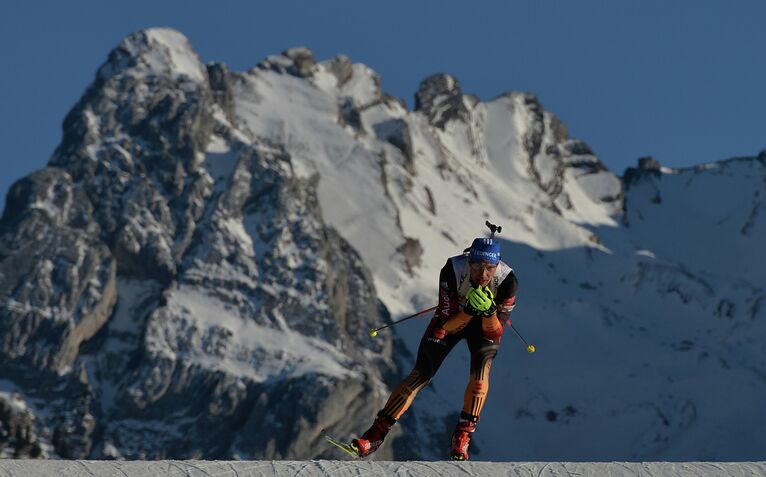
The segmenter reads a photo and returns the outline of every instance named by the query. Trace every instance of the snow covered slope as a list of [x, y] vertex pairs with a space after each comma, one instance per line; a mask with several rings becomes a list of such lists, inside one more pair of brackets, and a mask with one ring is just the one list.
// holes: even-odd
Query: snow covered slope
[[[756, 460], [763, 455], [760, 431], [766, 424], [760, 405], [766, 398], [766, 350], [756, 337], [766, 332], [763, 244], [766, 238], [762, 192], [766, 183], [766, 154], [675, 171], [646, 158], [621, 178], [609, 171], [584, 142], [569, 137], [565, 126], [530, 93], [509, 92], [485, 102], [462, 92], [458, 80], [444, 73], [427, 77], [416, 91], [414, 112], [383, 91], [376, 72], [343, 56], [318, 63], [308, 49], [298, 47], [270, 57], [245, 72], [232, 72], [220, 62], [203, 66], [187, 40], [178, 32], [157, 28], [133, 34], [112, 52], [91, 86], [66, 119], [64, 137], [49, 166], [17, 182], [10, 191], [0, 227], [0, 403], [13, 397], [24, 404], [29, 439], [10, 442], [8, 454], [95, 458], [311, 459], [336, 455], [318, 437], [324, 427], [340, 438], [364, 431], [399, 377], [408, 372], [428, 318], [414, 320], [370, 338], [368, 329], [435, 304], [438, 274], [445, 261], [483, 234], [485, 219], [503, 225], [503, 256], [521, 280], [514, 324], [539, 351], [529, 355], [509, 331], [493, 368], [491, 390], [471, 455], [477, 460]], [[467, 352], [459, 346], [375, 458], [441, 460], [460, 408], [468, 373]]]
[[561, 477], [589, 475], [595, 477], [604, 476], [616, 477], [629, 476], [662, 476], [669, 475], [683, 477], [718, 475], [736, 475], [759, 476], [766, 475], [766, 463], [760, 462], [747, 463], [743, 462], [710, 463], [702, 462], [680, 463], [654, 462], [643, 463], [629, 462], [593, 463], [583, 462], [524, 462], [514, 463], [472, 462], [373, 462], [316, 461], [153, 461], [149, 462], [75, 461], [0, 461], [0, 470], [18, 477], [67, 475], [73, 477], [87, 476], [166, 477], [236, 476], [240, 477], [255, 476], [267, 477], [318, 476], [398, 475], [405, 476], [479, 476], [534, 475], [542, 477], [554, 476]]

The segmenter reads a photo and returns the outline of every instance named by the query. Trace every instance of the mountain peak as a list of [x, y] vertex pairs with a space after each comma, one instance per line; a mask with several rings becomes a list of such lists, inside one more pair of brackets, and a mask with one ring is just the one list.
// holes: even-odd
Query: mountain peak
[[205, 71], [198, 56], [185, 36], [178, 31], [168, 28], [150, 28], [133, 33], [124, 39], [109, 55], [107, 60], [98, 71], [97, 76], [99, 80], [106, 81], [115, 76], [128, 71], [137, 76], [162, 76], [177, 79], [185, 78], [197, 82], [206, 81]]
[[469, 115], [468, 110], [463, 100], [463, 96], [459, 81], [451, 75], [442, 73], [429, 76], [421, 82], [415, 97], [415, 110], [423, 112], [428, 117], [430, 122], [435, 126], [443, 129], [447, 122], [453, 119], [460, 119], [467, 120]]
[[662, 171], [662, 166], [659, 161], [650, 156], [638, 158], [637, 167], [630, 167], [626, 169], [623, 175], [623, 180], [626, 187], [629, 187], [648, 177], [657, 177], [661, 175]]
[[308, 48], [303, 46], [290, 48], [284, 51], [279, 55], [271, 55], [256, 65], [256, 69], [269, 70], [283, 74], [289, 74], [301, 78], [309, 78], [313, 76], [316, 61], [312, 51]]

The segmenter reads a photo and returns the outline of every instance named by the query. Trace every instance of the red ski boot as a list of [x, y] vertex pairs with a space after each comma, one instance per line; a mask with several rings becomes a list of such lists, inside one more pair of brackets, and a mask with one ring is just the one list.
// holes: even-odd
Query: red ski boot
[[382, 444], [387, 434], [397, 421], [385, 414], [379, 413], [372, 425], [360, 438], [351, 440], [350, 445], [360, 457], [364, 457], [376, 451]]
[[469, 456], [468, 450], [469, 451], [472, 435], [476, 428], [476, 422], [461, 419], [457, 425], [452, 437], [451, 449], [450, 454], [452, 460], [459, 461], [463, 461], [468, 460]]

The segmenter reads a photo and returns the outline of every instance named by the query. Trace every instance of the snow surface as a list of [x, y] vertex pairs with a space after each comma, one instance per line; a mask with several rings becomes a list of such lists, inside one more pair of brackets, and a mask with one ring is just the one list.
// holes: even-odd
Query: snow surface
[[[347, 357], [321, 340], [309, 337], [288, 328], [279, 330], [259, 325], [252, 321], [243, 321], [224, 307], [216, 298], [206, 295], [205, 290], [194, 287], [181, 287], [168, 298], [168, 305], [173, 322], [150, 325], [149, 333], [154, 337], [150, 342], [150, 351], [174, 354], [169, 358], [176, 360], [176, 350], [183, 350], [187, 362], [198, 364], [206, 368], [223, 371], [233, 376], [246, 376], [255, 382], [264, 382], [270, 379], [294, 378], [310, 373], [341, 378], [356, 375], [350, 368]], [[264, 359], [265, 355], [274, 359]], [[191, 344], [183, 342], [190, 339]]]
[[65, 476], [72, 477], [204, 477], [240, 477], [257, 476], [292, 477], [329, 476], [337, 477], [350, 476], [440, 476], [445, 477], [486, 476], [535, 476], [539, 477], [600, 476], [619, 477], [626, 476], [643, 476], [647, 477], [666, 476], [688, 477], [697, 476], [766, 476], [766, 462], [684, 462], [680, 463], [660, 462], [610, 462], [600, 463], [578, 462], [529, 462], [507, 463], [483, 462], [422, 462], [418, 461], [392, 462], [364, 461], [360, 462], [315, 460], [307, 461], [66, 461], [2, 460], [0, 464], [0, 474], [17, 477]]
[[[159, 75], [164, 75], [174, 78], [187, 78], [193, 82], [200, 83], [206, 81], [207, 76], [204, 68], [198, 56], [185, 36], [174, 30], [166, 28], [154, 28], [144, 30], [145, 39], [138, 36], [127, 37], [120, 46], [130, 55], [124, 57], [123, 61], [113, 64], [107, 62], [100, 69], [98, 74], [101, 79], [106, 80], [130, 67], [131, 74], [135, 77]], [[135, 59], [135, 64], [131, 61]]]
[[192, 79], [201, 82], [206, 80], [206, 75], [196, 54], [188, 41], [184, 36], [173, 30], [169, 29], [156, 28], [145, 31], [150, 41], [165, 46], [168, 58], [156, 58], [158, 65], [168, 65], [179, 75], [186, 75]]

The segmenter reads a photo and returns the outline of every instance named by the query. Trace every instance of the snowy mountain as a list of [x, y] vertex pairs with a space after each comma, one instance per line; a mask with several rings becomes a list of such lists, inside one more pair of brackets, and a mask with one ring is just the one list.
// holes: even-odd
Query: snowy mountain
[[[2, 455], [85, 458], [309, 459], [336, 455], [318, 438], [322, 429], [341, 437], [363, 432], [399, 377], [408, 372], [427, 317], [369, 337], [368, 329], [435, 304], [439, 268], [482, 233], [485, 219], [503, 225], [503, 256], [520, 277], [519, 303], [511, 319], [538, 351], [530, 356], [509, 330], [493, 368], [492, 385], [473, 453], [477, 460], [733, 460], [762, 458], [760, 431], [766, 424], [760, 405], [766, 398], [766, 349], [756, 336], [764, 332], [764, 261], [758, 249], [766, 237], [764, 198], [766, 153], [682, 170], [667, 169], [648, 157], [620, 177], [609, 171], [584, 142], [569, 138], [566, 127], [531, 94], [510, 92], [485, 103], [462, 91], [456, 79], [444, 73], [425, 78], [416, 92], [414, 110], [383, 92], [376, 72], [343, 56], [320, 62], [304, 47], [265, 59], [247, 72], [233, 72], [221, 63], [202, 64], [186, 38], [171, 29], [151, 29], [128, 36], [111, 54], [64, 123], [64, 136], [48, 167], [16, 182], [9, 192], [0, 227], [0, 447]], [[466, 351], [457, 349], [375, 458], [441, 459], [461, 404], [468, 371]]]

